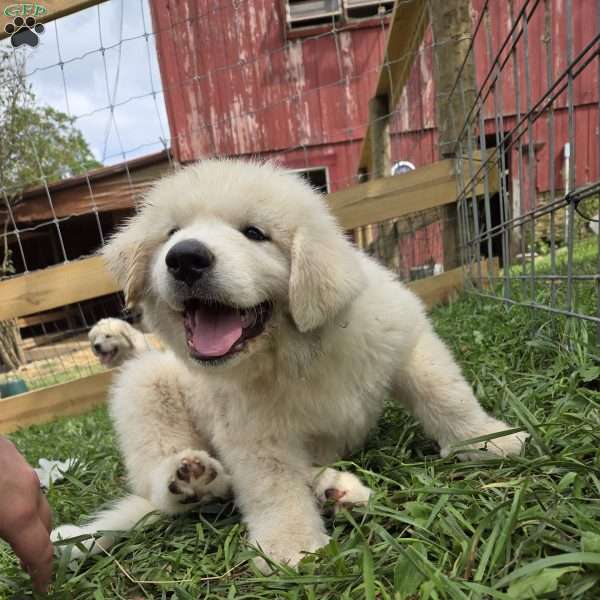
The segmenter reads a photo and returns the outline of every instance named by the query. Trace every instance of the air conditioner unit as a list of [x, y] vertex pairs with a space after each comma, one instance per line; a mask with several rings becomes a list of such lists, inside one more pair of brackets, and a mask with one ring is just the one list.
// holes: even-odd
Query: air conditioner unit
[[287, 0], [286, 5], [286, 12], [287, 22], [290, 29], [325, 24], [330, 24], [333, 20], [341, 15], [341, 0]]
[[391, 14], [394, 6], [394, 0], [344, 0], [344, 7], [348, 18], [371, 18], [387, 14]]

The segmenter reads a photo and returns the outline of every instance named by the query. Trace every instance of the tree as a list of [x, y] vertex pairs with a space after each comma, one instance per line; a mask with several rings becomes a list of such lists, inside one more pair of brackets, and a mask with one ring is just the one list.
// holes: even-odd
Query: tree
[[[75, 126], [75, 119], [49, 106], [39, 105], [31, 88], [24, 78], [24, 57], [13, 50], [0, 48], [0, 129], [2, 140], [0, 144], [0, 208], [0, 222], [4, 234], [0, 258], [0, 279], [12, 275], [14, 270], [7, 234], [12, 226], [8, 208], [18, 204], [25, 189], [76, 175], [101, 166], [95, 159], [82, 134]], [[0, 362], [12, 369], [18, 368], [24, 361], [17, 321], [13, 320], [0, 322]]]

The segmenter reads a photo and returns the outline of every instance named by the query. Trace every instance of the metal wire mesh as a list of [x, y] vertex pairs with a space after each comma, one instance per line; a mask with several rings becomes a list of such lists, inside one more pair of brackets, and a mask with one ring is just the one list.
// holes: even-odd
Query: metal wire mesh
[[[476, 95], [471, 103], [464, 102], [469, 76], [465, 61], [452, 93], [463, 97], [464, 113], [451, 116], [460, 124], [457, 148], [460, 189], [458, 204], [463, 262], [472, 265], [472, 291], [507, 303], [530, 307], [554, 316], [572, 317], [599, 331], [600, 286], [598, 219], [600, 196], [600, 89], [600, 3], [566, 0], [534, 0], [515, 3], [482, 3], [475, 19], [469, 55], [475, 62]], [[483, 193], [475, 191], [475, 179], [483, 179]], [[501, 268], [494, 271], [494, 258]]]
[[[168, 0], [152, 0], [150, 5], [171, 8], [152, 19], [147, 2], [140, 0], [140, 11], [125, 10], [124, 0], [114, 0], [80, 13], [91, 15], [98, 36], [78, 52], [64, 49], [65, 31], [78, 35], [66, 17], [57, 21], [51, 37], [55, 57], [46, 64], [17, 72], [26, 82], [41, 76], [59, 83], [62, 94], [56, 102], [78, 125], [92, 120], [104, 122], [104, 135], [95, 156], [105, 165], [120, 161], [109, 185], [104, 174], [84, 168], [77, 179], [56, 183], [57, 174], [37, 164], [33, 191], [15, 183], [0, 186], [3, 257], [10, 253], [14, 272], [2, 274], [5, 279], [93, 254], [129, 213], [153, 180], [177, 166], [170, 149], [192, 149], [183, 160], [195, 159], [194, 148], [204, 147], [205, 155], [236, 155], [273, 159], [306, 176], [322, 191], [332, 192], [358, 183], [367, 173], [356, 174], [356, 166], [369, 121], [367, 103], [383, 65], [391, 77], [399, 60], [412, 64], [410, 76], [396, 107], [380, 118], [390, 121], [391, 164], [409, 169], [434, 162], [438, 156], [437, 131], [449, 124], [436, 121], [436, 101], [461, 107], [450, 115], [460, 133], [456, 147], [459, 190], [458, 211], [432, 210], [354, 230], [354, 241], [409, 281], [439, 273], [449, 264], [445, 236], [459, 225], [462, 261], [472, 267], [474, 292], [599, 324], [598, 242], [599, 110], [598, 8], [592, 1], [574, 4], [571, 0], [526, 0], [503, 3], [474, 0], [473, 35], [469, 55], [476, 65], [475, 88], [467, 86], [470, 63], [467, 59], [448, 98], [435, 98], [434, 55], [445, 47], [428, 28], [418, 50], [392, 60], [382, 54], [389, 18], [383, 11], [367, 24], [378, 33], [376, 59], [359, 59], [351, 52], [357, 24], [335, 20], [317, 31], [284, 33], [281, 43], [262, 44], [268, 25], [238, 52], [216, 56], [218, 18], [242, 28], [253, 6], [245, 0], [194, 3], [195, 11], [178, 13]], [[82, 336], [100, 317], [122, 315], [122, 300], [115, 296], [63, 307], [51, 322], [45, 313], [19, 323], [29, 369], [34, 357], [53, 362], [49, 368], [41, 364], [32, 379], [56, 382], [67, 372], [77, 378], [100, 367], [88, 352], [74, 371], [63, 357], [88, 345]], [[292, 116], [285, 144], [267, 149], [252, 133], [281, 118], [283, 107]], [[122, 109], [134, 106], [143, 112], [152, 139], [143, 141], [125, 134]], [[92, 106], [78, 102], [71, 81], [76, 66], [102, 89]], [[214, 41], [213, 53], [183, 61], [181, 49], [195, 37]], [[163, 46], [174, 43], [174, 64], [167, 79], [158, 77], [157, 39]], [[221, 104], [208, 115], [194, 112], [194, 93], [210, 88]], [[166, 127], [165, 98], [183, 99], [189, 118], [182, 126], [171, 117]], [[147, 72], [141, 88], [126, 94], [121, 87], [131, 68]], [[272, 82], [276, 91], [239, 93], [233, 82], [249, 79], [255, 87]], [[325, 131], [310, 122], [317, 112], [329, 113], [330, 127]], [[311, 79], [304, 55], [327, 64]], [[112, 30], [103, 23], [105, 7], [116, 7]], [[140, 154], [161, 149], [151, 166]], [[75, 202], [70, 186], [79, 193], [85, 188], [85, 202]], [[28, 346], [48, 346], [48, 352], [29, 352]], [[319, 55], [313, 48], [327, 43], [326, 53]], [[227, 151], [227, 140], [234, 138], [234, 150]], [[5, 382], [16, 373], [0, 375]]]
[[[248, 132], [255, 122], [266, 123], [278, 118], [282, 107], [289, 108], [293, 116], [288, 143], [265, 151], [248, 136], [241, 155], [277, 160], [293, 171], [300, 171], [324, 191], [334, 191], [358, 183], [355, 167], [368, 123], [367, 101], [381, 68], [381, 57], [390, 11], [380, 11], [365, 24], [378, 40], [374, 60], [352, 57], [352, 37], [362, 22], [333, 20], [326, 26], [289, 37], [282, 22], [283, 42], [262, 44], [270, 29], [267, 22], [240, 55], [202, 62], [177, 60], [167, 80], [158, 76], [157, 40], [164, 44], [176, 42], [175, 57], [180, 57], [182, 40], [194, 35], [220, 42], [211, 21], [219, 18], [240, 28], [251, 16], [252, 3], [242, 1], [197, 2], [192, 13], [178, 11], [175, 3], [141, 0], [135, 10], [124, 0], [112, 0], [48, 24], [39, 48], [45, 49], [44, 60], [30, 63], [5, 40], [2, 44], [15, 66], [0, 85], [46, 85], [58, 90], [51, 107], [66, 113], [84, 132], [90, 122], [102, 124], [104, 133], [95, 149], [95, 158], [103, 165], [115, 165], [116, 172], [92, 170], [81, 165], [77, 173], [58, 173], [45, 166], [40, 150], [33, 143], [31, 172], [28, 182], [3, 180], [0, 185], [0, 258], [10, 258], [11, 269], [0, 273], [4, 280], [94, 254], [121, 221], [134, 212], [137, 202], [153, 180], [177, 167], [170, 149], [192, 140], [210, 140], [206, 155], [226, 154], [219, 141], [239, 132]], [[102, 368], [90, 350], [85, 334], [100, 318], [123, 315], [122, 297], [114, 295], [46, 311], [1, 324], [15, 332], [25, 363], [20, 367], [0, 366], [0, 385], [22, 379], [32, 389], [84, 376]], [[431, 144], [424, 148], [421, 133], [430, 137], [433, 124], [432, 107], [422, 89], [431, 69], [431, 35], [418, 51], [409, 88], [389, 117], [393, 122], [393, 160], [410, 160], [417, 166], [431, 161]], [[393, 238], [395, 265], [403, 279], [417, 278], [440, 266], [435, 224], [405, 221], [372, 226], [386, 232], [388, 242]], [[198, 116], [185, 127], [166, 122], [165, 97], [187, 96], [207, 82], [218, 83], [218, 96], [232, 98], [220, 112], [205, 119]], [[227, 86], [241, 77], [253, 77], [261, 69], [278, 88], [277, 93], [234, 95]], [[327, 66], [315, 80], [305, 77], [297, 60], [315, 44], [326, 44]], [[326, 103], [355, 103], [355, 116], [342, 109], [326, 133], [309, 125], [316, 104], [328, 111]], [[133, 107], [144, 115], [149, 140], [125, 134], [126, 109]], [[335, 159], [348, 167], [334, 172], [320, 148], [336, 143]], [[83, 102], [74, 83], [76, 76], [97, 93]], [[130, 92], [123, 82], [145, 73], [142, 84]], [[370, 251], [376, 254], [388, 244], [382, 236], [374, 246], [372, 237]], [[350, 90], [360, 82], [365, 96], [353, 98]], [[143, 153], [160, 151], [151, 165]], [[315, 179], [315, 168], [324, 171], [324, 179]], [[414, 61], [412, 53], [397, 60]]]

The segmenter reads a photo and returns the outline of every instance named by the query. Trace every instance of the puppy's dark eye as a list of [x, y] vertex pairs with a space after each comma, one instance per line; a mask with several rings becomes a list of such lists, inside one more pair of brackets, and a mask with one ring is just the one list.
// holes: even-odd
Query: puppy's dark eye
[[263, 232], [255, 226], [248, 226], [242, 230], [243, 235], [244, 235], [249, 239], [255, 241], [268, 241], [270, 238]]
[[167, 235], [169, 238], [173, 235], [179, 231], [179, 228], [177, 227], [175, 227], [170, 230], [169, 231]]

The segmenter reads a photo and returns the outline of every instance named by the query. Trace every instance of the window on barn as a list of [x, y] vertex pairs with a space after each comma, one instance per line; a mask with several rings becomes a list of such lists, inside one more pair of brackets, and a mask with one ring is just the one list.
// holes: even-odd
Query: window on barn
[[292, 30], [325, 25], [331, 25], [333, 21], [340, 17], [342, 13], [341, 6], [341, 0], [285, 0], [288, 29]]
[[369, 19], [391, 14], [394, 5], [394, 1], [368, 0], [344, 0], [344, 4], [345, 14], [348, 19]]
[[315, 167], [313, 168], [305, 169], [291, 170], [307, 180], [311, 186], [326, 195], [329, 191], [329, 185], [328, 172], [326, 167]]

